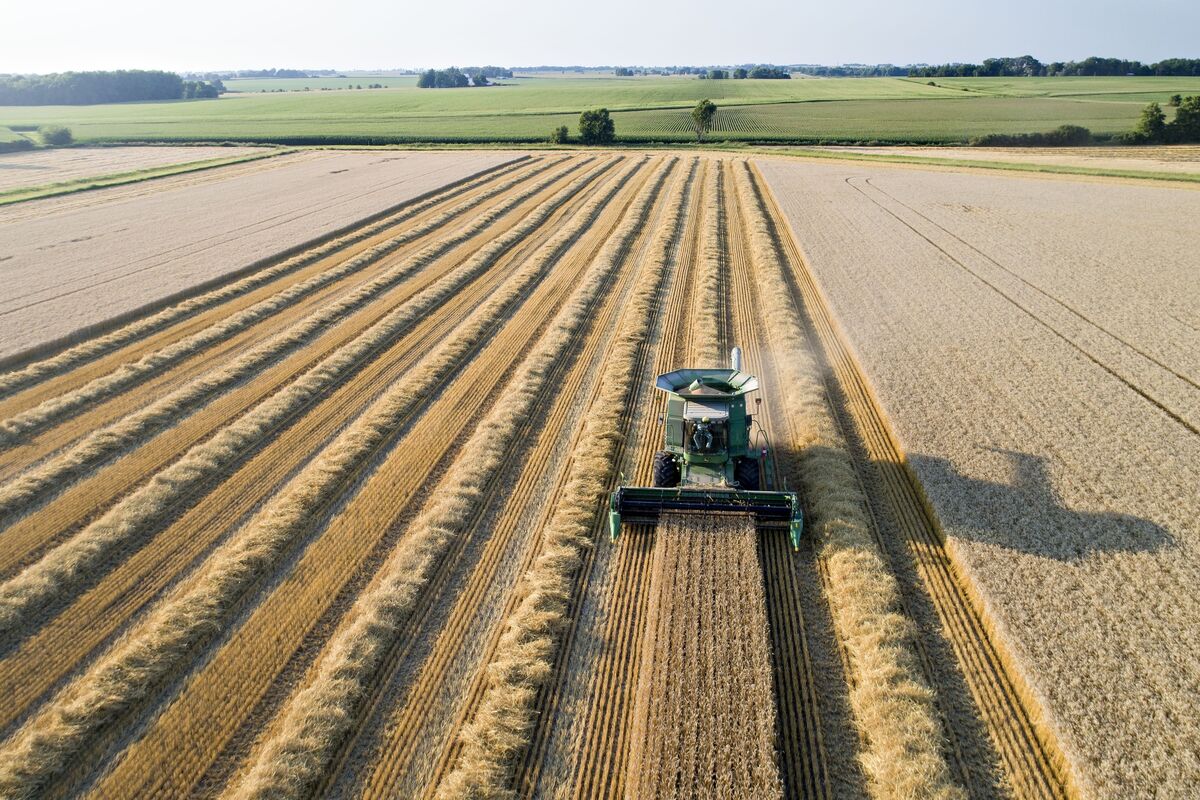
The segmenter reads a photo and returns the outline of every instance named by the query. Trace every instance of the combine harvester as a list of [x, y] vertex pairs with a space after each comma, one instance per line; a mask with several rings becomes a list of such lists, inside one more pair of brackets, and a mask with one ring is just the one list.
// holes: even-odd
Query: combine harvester
[[777, 488], [765, 430], [746, 410], [746, 395], [758, 389], [758, 379], [741, 371], [741, 348], [731, 350], [731, 369], [682, 369], [657, 376], [655, 387], [668, 395], [666, 414], [658, 418], [664, 429], [664, 449], [654, 454], [653, 487], [620, 486], [610, 497], [610, 536], [616, 540], [623, 523], [656, 524], [661, 514], [671, 512], [700, 514], [739, 513], [754, 515], [759, 528], [788, 528], [794, 550], [798, 548], [804, 520], [797, 494]]

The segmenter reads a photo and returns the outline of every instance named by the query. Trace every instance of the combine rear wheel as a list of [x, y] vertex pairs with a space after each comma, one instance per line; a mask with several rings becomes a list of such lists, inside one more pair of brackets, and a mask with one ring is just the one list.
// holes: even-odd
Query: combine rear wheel
[[760, 489], [760, 474], [759, 463], [756, 459], [747, 458], [738, 461], [735, 466], [735, 479], [740, 489], [755, 491]]
[[674, 487], [679, 485], [681, 475], [679, 467], [672, 454], [666, 451], [659, 451], [654, 455], [653, 472], [653, 486], [658, 487]]

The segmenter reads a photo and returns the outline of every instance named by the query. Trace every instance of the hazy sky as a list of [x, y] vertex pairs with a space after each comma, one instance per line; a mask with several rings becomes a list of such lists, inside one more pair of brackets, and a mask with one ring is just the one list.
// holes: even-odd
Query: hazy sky
[[1200, 0], [926, 0], [917, 4], [878, 0], [799, 0], [760, 2], [729, 0], [596, 0], [512, 0], [505, 2], [457, 0], [411, 3], [393, 0], [290, 0], [278, 3], [214, 0], [193, 3], [135, 0], [0, 0], [0, 72], [41, 72], [100, 68], [245, 69], [273, 67], [359, 69], [460, 65], [608, 64], [653, 65], [757, 62], [838, 64], [843, 63], [977, 61], [990, 56], [1031, 54], [1047, 62], [1101, 55], [1153, 61], [1166, 57], [1199, 57]]

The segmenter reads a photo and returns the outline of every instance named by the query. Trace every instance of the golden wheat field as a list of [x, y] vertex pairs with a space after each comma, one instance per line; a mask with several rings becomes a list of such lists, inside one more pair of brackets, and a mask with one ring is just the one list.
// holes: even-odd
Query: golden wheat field
[[[523, 154], [306, 151], [0, 210], [7, 281], [0, 319], [0, 691], [0, 797], [459, 798], [958, 798], [1184, 796], [1197, 773], [1192, 552], [1196, 497], [1195, 308], [1194, 226], [1164, 221], [1138, 276], [1098, 267], [1131, 231], [1052, 214], [1066, 203], [1119, 217], [1168, 190], [1128, 185], [804, 164], [731, 155], [594, 150]], [[807, 526], [800, 546], [742, 516], [672, 516], [608, 537], [608, 494], [621, 482], [648, 486], [665, 403], [653, 377], [684, 366], [722, 366], [735, 344], [761, 385], [755, 416], [770, 435], [772, 467], [802, 497]], [[190, 207], [211, 209], [210, 221], [175, 236], [166, 221]]]

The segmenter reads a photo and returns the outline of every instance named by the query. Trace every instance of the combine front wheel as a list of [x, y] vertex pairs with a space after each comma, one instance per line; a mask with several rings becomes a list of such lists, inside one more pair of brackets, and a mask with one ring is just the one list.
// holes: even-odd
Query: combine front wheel
[[744, 490], [757, 491], [760, 487], [760, 477], [759, 462], [751, 458], [746, 458], [738, 461], [735, 466], [735, 479], [739, 487]]
[[679, 466], [672, 454], [666, 451], [660, 451], [655, 454], [653, 466], [653, 486], [658, 487], [674, 487], [679, 485], [681, 476]]

